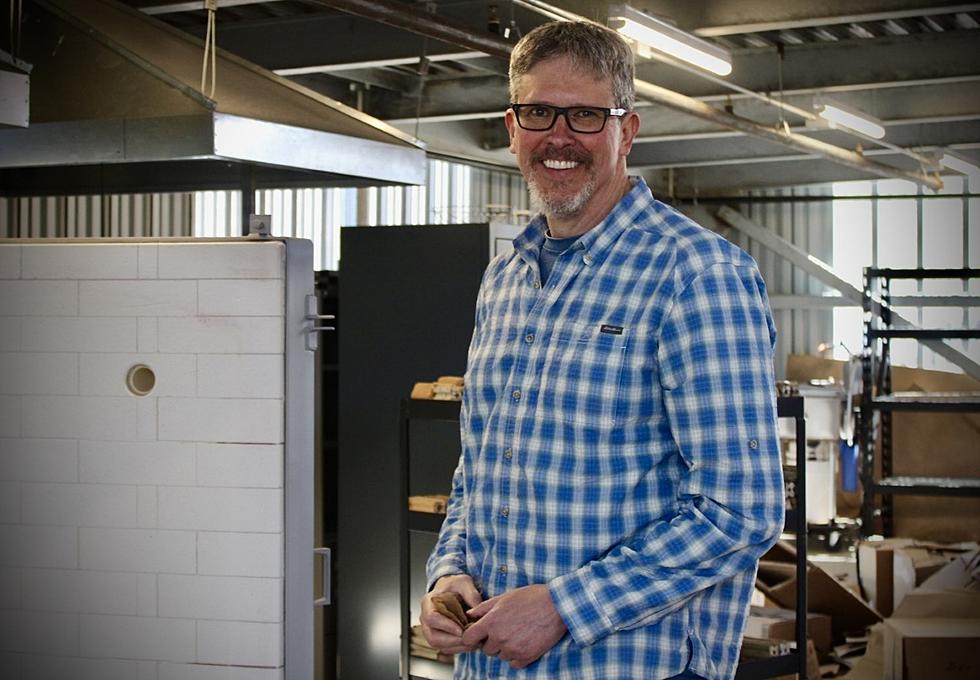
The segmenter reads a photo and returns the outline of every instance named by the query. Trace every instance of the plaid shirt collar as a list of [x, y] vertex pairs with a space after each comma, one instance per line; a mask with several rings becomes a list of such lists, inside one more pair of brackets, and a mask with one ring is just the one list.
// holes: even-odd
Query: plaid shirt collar
[[[626, 211], [639, 202], [653, 202], [653, 196], [651, 191], [642, 177], [630, 176], [632, 188], [623, 196], [606, 217], [595, 226], [584, 233], [570, 248], [577, 250], [584, 250], [593, 262], [597, 264], [603, 260], [610, 247], [616, 243], [622, 233], [630, 225], [630, 220], [619, 219]], [[539, 213], [513, 241], [515, 250], [520, 258], [530, 266], [536, 266], [548, 226], [546, 215]]]

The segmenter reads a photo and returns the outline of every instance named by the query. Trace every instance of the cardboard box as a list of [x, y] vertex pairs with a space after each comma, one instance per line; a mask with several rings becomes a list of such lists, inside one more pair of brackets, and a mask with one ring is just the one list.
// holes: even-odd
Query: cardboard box
[[980, 548], [974, 543], [971, 550], [957, 556], [939, 570], [922, 582], [920, 586], [908, 594], [894, 612], [894, 618], [980, 618], [980, 585], [977, 580], [979, 571]]
[[974, 550], [957, 557], [926, 580], [907, 596], [884, 626], [883, 674], [885, 680], [970, 680], [980, 677], [980, 592], [972, 589], [977, 587], [975, 576], [978, 571], [978, 552]]
[[[808, 562], [807, 578], [808, 596], [808, 611], [825, 614], [831, 617], [833, 640], [840, 640], [848, 632], [863, 632], [865, 628], [882, 620], [881, 615], [867, 604], [857, 595], [838, 582], [823, 569]], [[756, 585], [769, 599], [781, 607], [796, 611], [796, 574], [795, 565], [796, 551], [790, 544], [781, 541], [775, 544], [761, 559]]]
[[862, 542], [858, 547], [858, 560], [861, 583], [870, 604], [884, 616], [889, 617], [911, 591], [959, 555], [969, 551], [976, 544], [943, 544], [919, 541], [907, 538], [890, 538]]
[[869, 630], [868, 644], [865, 654], [855, 662], [853, 667], [846, 675], [847, 680], [882, 680], [884, 676], [883, 651], [884, 624], [877, 624]]
[[898, 619], [892, 618], [885, 621], [884, 680], [974, 680], [980, 676], [980, 619], [923, 618], [919, 619], [906, 618]]
[[[752, 606], [746, 624], [745, 635], [751, 637], [795, 641], [796, 637], [795, 625], [796, 621], [796, 612], [790, 609]], [[828, 654], [832, 649], [832, 630], [831, 617], [825, 614], [811, 612], [807, 614], [807, 628], [808, 638], [812, 640], [817, 650], [822, 654]]]

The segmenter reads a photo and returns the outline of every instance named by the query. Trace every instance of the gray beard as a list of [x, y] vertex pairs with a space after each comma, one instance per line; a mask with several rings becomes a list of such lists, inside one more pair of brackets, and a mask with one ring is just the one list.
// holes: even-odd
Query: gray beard
[[595, 179], [591, 177], [578, 193], [568, 197], [555, 197], [546, 195], [540, 188], [534, 179], [528, 180], [531, 205], [535, 211], [561, 218], [569, 218], [578, 214], [593, 196], [595, 188]]

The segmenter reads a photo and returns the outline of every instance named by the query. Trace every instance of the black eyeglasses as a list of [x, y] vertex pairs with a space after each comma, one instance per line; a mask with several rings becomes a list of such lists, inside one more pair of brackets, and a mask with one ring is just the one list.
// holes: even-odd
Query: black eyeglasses
[[546, 131], [553, 127], [559, 114], [564, 116], [567, 125], [573, 132], [588, 134], [594, 134], [602, 131], [609, 117], [623, 117], [628, 110], [621, 108], [609, 108], [582, 106], [566, 107], [560, 107], [543, 104], [517, 104], [513, 103], [509, 106], [514, 112], [519, 126], [525, 130], [534, 131]]

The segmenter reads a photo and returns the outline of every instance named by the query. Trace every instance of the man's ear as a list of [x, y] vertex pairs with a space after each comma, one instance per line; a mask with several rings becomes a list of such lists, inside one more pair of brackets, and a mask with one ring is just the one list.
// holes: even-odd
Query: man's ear
[[620, 152], [623, 157], [627, 156], [630, 152], [634, 141], [639, 131], [640, 125], [640, 115], [634, 111], [630, 111], [621, 120], [621, 129], [620, 133], [621, 137], [621, 145]]
[[515, 143], [515, 137], [516, 121], [514, 117], [515, 115], [512, 109], [506, 109], [504, 122], [508, 132], [510, 142], [509, 149], [512, 154], [516, 154]]

